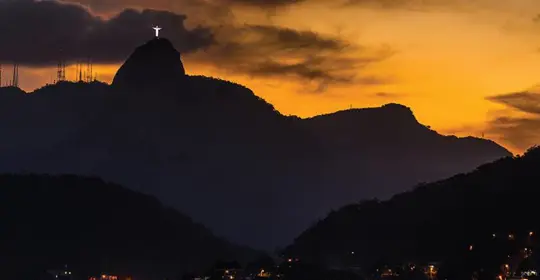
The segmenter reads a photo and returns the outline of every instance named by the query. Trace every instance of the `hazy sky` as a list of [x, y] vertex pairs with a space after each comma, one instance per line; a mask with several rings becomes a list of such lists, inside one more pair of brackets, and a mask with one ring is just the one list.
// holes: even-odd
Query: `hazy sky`
[[[63, 54], [72, 60], [84, 55], [75, 49], [85, 49], [100, 64], [94, 66], [100, 80], [110, 82], [120, 62], [142, 38], [153, 36], [152, 24], [163, 25], [163, 36], [169, 37], [184, 54], [183, 60], [188, 73], [214, 76], [244, 84], [271, 103], [284, 114], [292, 114], [304, 117], [354, 107], [378, 106], [390, 102], [400, 103], [411, 107], [419, 121], [445, 134], [484, 136], [502, 144], [515, 152], [520, 152], [540, 140], [540, 98], [535, 93], [535, 87], [540, 81], [540, 21], [536, 18], [540, 10], [540, 2], [536, 0], [343, 0], [142, 0], [69, 0], [74, 3], [81, 2], [85, 8], [24, 0], [0, 0], [0, 30], [3, 34], [17, 32], [9, 45], [0, 48], [0, 60], [4, 61], [4, 82], [10, 74], [8, 63], [17, 52], [21, 65], [21, 86], [29, 91], [55, 78], [54, 51], [58, 40], [66, 40], [62, 45], [72, 53]], [[170, 13], [125, 11], [126, 8], [163, 10]], [[17, 18], [23, 27], [17, 28], [2, 23]], [[69, 67], [67, 77], [73, 79], [75, 72]], [[54, 27], [48, 22], [60, 18]]]

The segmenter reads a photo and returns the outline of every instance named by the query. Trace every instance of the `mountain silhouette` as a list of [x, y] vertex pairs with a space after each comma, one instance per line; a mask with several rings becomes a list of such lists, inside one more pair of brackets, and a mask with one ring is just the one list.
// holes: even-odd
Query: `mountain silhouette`
[[315, 220], [334, 208], [361, 198], [386, 197], [405, 190], [403, 186], [439, 179], [470, 170], [481, 164], [510, 155], [508, 151], [489, 140], [443, 136], [417, 122], [410, 109], [397, 103], [375, 108], [348, 110], [306, 119], [284, 116], [246, 87], [214, 78], [185, 75], [178, 53], [166, 39], [154, 39], [136, 49], [117, 73], [111, 86], [99, 82], [87, 83], [64, 82], [46, 86], [29, 93], [14, 94], [13, 88], [0, 88], [0, 129], [6, 137], [0, 143], [0, 171], [91, 175], [122, 184], [134, 190], [153, 195], [233, 241], [267, 249], [286, 244]]
[[[413, 184], [442, 178], [475, 168], [474, 164], [489, 162], [498, 157], [511, 155], [508, 151], [491, 141], [471, 137], [461, 138], [441, 135], [418, 122], [410, 108], [397, 104], [388, 104], [378, 108], [353, 109], [307, 119], [302, 121], [309, 129], [315, 133], [314, 137], [323, 143], [323, 147], [327, 149], [324, 172], [328, 172], [329, 184], [340, 186], [340, 192], [334, 192], [336, 203], [331, 207], [340, 207], [336, 204], [348, 190], [351, 199], [378, 197], [383, 199], [402, 190], [399, 182]], [[372, 182], [367, 184], [358, 185], [359, 182]], [[330, 199], [333, 194], [325, 198]]]
[[147, 43], [137, 48], [120, 68], [114, 78], [112, 84], [115, 87], [141, 88], [148, 88], [155, 89], [171, 87], [175, 83], [179, 82], [185, 74], [184, 68], [180, 58], [180, 54], [173, 46], [169, 40], [160, 38], [155, 38]]
[[0, 175], [0, 210], [3, 216], [0, 234], [0, 266], [6, 279], [36, 279], [36, 275], [49, 269], [63, 268], [66, 263], [71, 270], [77, 273], [77, 279], [87, 279], [89, 275], [100, 275], [105, 272], [115, 274], [134, 276], [137, 279], [162, 279], [166, 277], [174, 279], [189, 271], [204, 271], [219, 259], [245, 261], [256, 258], [257, 252], [231, 244], [213, 235], [208, 229], [173, 209], [164, 207], [156, 198], [134, 192], [117, 185], [104, 182], [96, 178], [71, 176], [21, 175]]
[[523, 156], [509, 157], [478, 167], [473, 171], [431, 183], [418, 185], [414, 190], [397, 194], [387, 201], [367, 200], [347, 205], [331, 213], [298, 236], [292, 244], [283, 251], [287, 256], [301, 259], [306, 262], [312, 262], [335, 266], [361, 265], [365, 270], [379, 263], [394, 264], [444, 262], [446, 273], [457, 273], [459, 277], [439, 275], [439, 279], [464, 279], [483, 268], [497, 274], [502, 264], [509, 263], [514, 256], [523, 254], [523, 248], [532, 248], [535, 267], [540, 265], [538, 258], [534, 253], [538, 247], [540, 224], [536, 219], [540, 190], [537, 185], [540, 176], [537, 171], [540, 164], [540, 148], [536, 147], [526, 152]]

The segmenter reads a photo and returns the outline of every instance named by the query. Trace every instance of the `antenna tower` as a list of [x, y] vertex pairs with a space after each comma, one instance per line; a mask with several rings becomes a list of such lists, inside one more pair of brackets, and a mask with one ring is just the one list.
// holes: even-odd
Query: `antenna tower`
[[82, 62], [79, 62], [78, 65], [78, 80], [79, 82], [82, 81]]
[[0, 87], [2, 87], [3, 86], [2, 81], [2, 64], [0, 64]]
[[93, 65], [92, 61], [90, 57], [89, 56], [86, 62], [86, 69], [84, 72], [84, 78], [85, 82], [90, 83], [93, 81]]
[[65, 62], [63, 59], [63, 51], [64, 50], [60, 49], [60, 56], [57, 67], [57, 79], [56, 83], [61, 82], [66, 80], [65, 73], [66, 73], [65, 66]]
[[94, 62], [90, 61], [89, 78], [91, 83], [92, 82], [94, 81], [93, 76], [93, 63]]
[[75, 71], [75, 75], [74, 80], [75, 82], [78, 81], [79, 66], [79, 62], [77, 60], [75, 67], [76, 67]]
[[66, 70], [65, 69], [65, 64], [61, 59], [58, 63], [57, 72], [57, 82], [60, 82], [65, 81], [66, 78], [65, 77]]
[[13, 66], [13, 73], [12, 86], [17, 87], [19, 86], [19, 74], [18, 72], [19, 66], [16, 62]]

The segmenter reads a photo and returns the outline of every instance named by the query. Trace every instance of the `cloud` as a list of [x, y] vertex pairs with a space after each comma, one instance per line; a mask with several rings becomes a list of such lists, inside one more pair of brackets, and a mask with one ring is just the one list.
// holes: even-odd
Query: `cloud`
[[480, 3], [482, 1], [474, 0], [344, 0], [345, 5], [359, 5], [382, 8], [424, 8], [447, 7], [457, 7], [465, 5], [476, 4]]
[[519, 92], [488, 97], [487, 100], [502, 104], [517, 110], [528, 113], [535, 114], [540, 114], [540, 94], [532, 92]]
[[[118, 0], [114, 1], [102, 0], [64, 0], [64, 1], [83, 4], [98, 12], [118, 11], [127, 7], [162, 9], [170, 10], [199, 8], [201, 10], [205, 10], [206, 12], [210, 12], [214, 15], [219, 14], [225, 10], [236, 7], [278, 8], [306, 2], [319, 1], [322, 0], [177, 0], [173, 1], [167, 0], [155, 0], [151, 1], [145, 0]], [[230, 10], [225, 12], [229, 14]]]
[[128, 9], [107, 20], [92, 14], [82, 6], [70, 4], [65, 4], [54, 1], [26, 1], [0, 1], [0, 32], [4, 39], [0, 45], [0, 62], [17, 62], [22, 65], [37, 66], [55, 65], [60, 58], [69, 61], [90, 58], [97, 63], [111, 63], [123, 61], [132, 51], [136, 47], [153, 36], [152, 26], [157, 24], [163, 27], [163, 35], [170, 39], [181, 53], [189, 53], [210, 46], [214, 41], [210, 28], [199, 27], [189, 30], [184, 25], [187, 16], [162, 11], [148, 10], [139, 11]]
[[[117, 12], [126, 8], [137, 8], [141, 9], [146, 8], [172, 11], [185, 13], [197, 18], [198, 23], [212, 21], [213, 23], [232, 19], [235, 9], [252, 8], [259, 9], [270, 12], [276, 12], [283, 9], [304, 4], [320, 4], [325, 5], [332, 9], [337, 8], [348, 8], [352, 6], [372, 8], [375, 9], [426, 9], [446, 7], [457, 7], [471, 5], [482, 0], [370, 0], [173, 0], [154, 0], [150, 1], [146, 0], [117, 0], [113, 1], [103, 0], [63, 0], [63, 1], [82, 4], [99, 13], [104, 13]], [[206, 20], [202, 17], [199, 15], [205, 16]]]
[[525, 91], [488, 97], [487, 100], [504, 105], [515, 112], [511, 115], [499, 115], [492, 118], [488, 123], [488, 131], [496, 135], [502, 140], [521, 150], [525, 150], [530, 147], [539, 143], [540, 137], [540, 94], [529, 91]]
[[500, 117], [489, 121], [489, 127], [490, 131], [498, 135], [501, 140], [511, 144], [514, 147], [520, 150], [525, 150], [539, 143], [540, 135], [540, 118], [528, 118], [506, 117]]
[[374, 97], [388, 99], [397, 99], [401, 98], [405, 96], [406, 95], [401, 93], [383, 92], [378, 92], [373, 94]]
[[411, 8], [434, 7], [455, 6], [469, 3], [470, 2], [480, 2], [477, 0], [212, 0], [205, 2], [219, 3], [226, 6], [234, 6], [238, 5], [251, 7], [268, 8], [272, 9], [277, 8], [306, 3], [328, 4], [334, 6], [332, 7], [363, 6], [377, 8]]
[[351, 44], [341, 38], [323, 35], [309, 31], [301, 31], [277, 26], [255, 25], [246, 25], [239, 27], [228, 27], [216, 33], [217, 44], [203, 52], [194, 53], [194, 60], [200, 63], [215, 65], [221, 70], [244, 74], [253, 77], [277, 77], [316, 82], [319, 92], [330, 85], [343, 84], [360, 84], [369, 85], [385, 83], [385, 79], [368, 75], [357, 75], [369, 65], [383, 60], [394, 54], [390, 48], [376, 48], [372, 49]]
[[[331, 50], [342, 50], [350, 46], [349, 44], [344, 41], [337, 38], [329, 37], [325, 37], [314, 32], [308, 31], [302, 31], [275, 26], [255, 25], [245, 25], [244, 27], [236, 30], [237, 33], [253, 43], [261, 44], [265, 44], [274, 49], [289, 49], [293, 48], [298, 49], [318, 51]], [[248, 38], [249, 36], [253, 36], [253, 38]]]
[[298, 4], [309, 0], [223, 0], [223, 2], [235, 5], [236, 4], [251, 6], [254, 6], [268, 8], [272, 8], [290, 5], [294, 4]]
[[[187, 16], [166, 11], [126, 9], [105, 19], [93, 13], [81, 5], [47, 1], [16, 0], [6, 1], [0, 0], [0, 34], [9, 39], [0, 43], [0, 62], [17, 62], [21, 65], [35, 67], [56, 65], [60, 59], [73, 63], [90, 57], [94, 63], [120, 63], [138, 46], [153, 37], [152, 26], [157, 24], [163, 27], [162, 36], [168, 38], [183, 55], [195, 63], [208, 65], [220, 70], [255, 77], [287, 79], [315, 84], [319, 92], [332, 85], [354, 84], [371, 85], [386, 83], [386, 79], [364, 73], [369, 65], [383, 60], [393, 54], [389, 48], [369, 48], [352, 44], [339, 37], [269, 25], [250, 25], [236, 26], [229, 22], [218, 25], [201, 26], [189, 29], [185, 26]], [[19, 22], [18, 28], [13, 28], [12, 22]], [[198, 0], [186, 0], [198, 4]], [[102, 1], [92, 0], [95, 5]]]
[[320, 58], [312, 58], [314, 59], [309, 59], [296, 63], [282, 63], [270, 60], [262, 62], [246, 69], [249, 74], [260, 76], [277, 76], [288, 75], [290, 74], [302, 78], [310, 80], [324, 80], [329, 82], [342, 83], [347, 83], [352, 81], [353, 77], [346, 76], [332, 75], [331, 71], [326, 71], [320, 67], [325, 61]]
[[198, 0], [146, 0], [117, 0], [113, 1], [105, 0], [58, 0], [61, 2], [66, 3], [79, 4], [96, 14], [108, 16], [116, 14], [128, 8], [141, 10], [145, 9], [149, 9], [167, 11], [174, 13], [185, 14], [189, 15], [189, 21], [194, 23], [207, 25], [210, 24], [219, 24], [228, 23], [234, 19], [232, 11], [226, 3], [222, 1]]
[[231, 18], [235, 9], [250, 8], [255, 8], [273, 12], [281, 10], [279, 9], [305, 4], [321, 4], [333, 9], [338, 8], [348, 8], [352, 6], [379, 9], [397, 9], [420, 10], [427, 10], [445, 8], [482, 7], [493, 6], [493, 0], [171, 0], [117, 0], [113, 1], [105, 0], [62, 0], [68, 2], [84, 4], [97, 12], [105, 12], [118, 11], [128, 7], [135, 8], [147, 8], [165, 10], [185, 13], [198, 18], [197, 22], [201, 23], [202, 17], [197, 16], [202, 15], [214, 22], [216, 22]]

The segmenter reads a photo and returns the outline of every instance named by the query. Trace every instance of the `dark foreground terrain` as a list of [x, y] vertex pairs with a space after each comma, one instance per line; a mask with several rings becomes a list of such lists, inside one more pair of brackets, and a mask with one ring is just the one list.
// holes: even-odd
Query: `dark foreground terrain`
[[538, 184], [540, 180], [540, 148], [532, 148], [523, 156], [505, 158], [479, 167], [470, 173], [457, 175], [445, 180], [420, 185], [411, 191], [396, 195], [388, 201], [368, 200], [348, 205], [332, 213], [305, 231], [284, 251], [287, 256], [322, 265], [342, 267], [359, 266], [375, 274], [376, 268], [380, 271], [385, 267], [433, 263], [441, 265], [439, 279], [471, 279], [472, 275], [483, 275], [481, 279], [493, 279], [503, 273], [501, 269], [508, 263], [510, 272], [522, 278], [522, 273], [537, 271], [540, 264], [538, 255], [540, 227], [539, 210], [540, 188]]
[[206, 269], [218, 260], [234, 260], [245, 262], [254, 258], [258, 253], [249, 249], [235, 245], [215, 236], [208, 229], [175, 210], [165, 207], [156, 199], [95, 178], [72, 176], [20, 175], [0, 175], [0, 212], [2, 217], [0, 231], [0, 268], [2, 272], [2, 279], [34, 279], [47, 270], [61, 268], [66, 264], [80, 277], [91, 275], [100, 275], [105, 272], [118, 275], [130, 275], [138, 279], [162, 279], [166, 276], [172, 279], [186, 272]]

